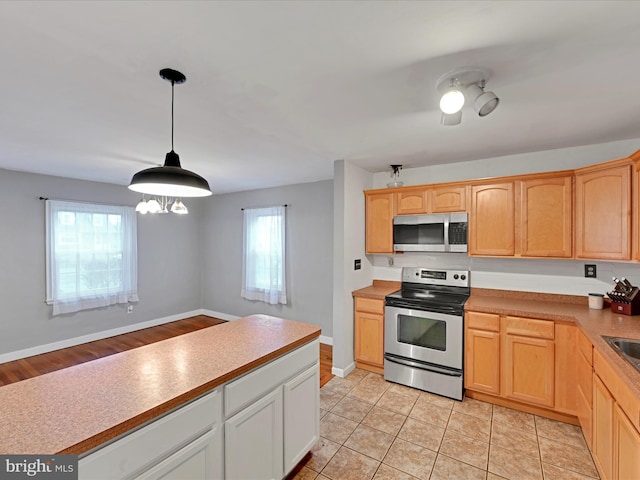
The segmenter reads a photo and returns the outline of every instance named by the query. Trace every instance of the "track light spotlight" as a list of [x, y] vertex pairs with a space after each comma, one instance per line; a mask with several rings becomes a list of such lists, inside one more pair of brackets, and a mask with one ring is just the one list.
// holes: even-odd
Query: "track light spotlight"
[[442, 96], [440, 100], [440, 107], [441, 111], [445, 114], [454, 114], [460, 111], [464, 105], [465, 101], [465, 97], [463, 93], [458, 86], [452, 85]]
[[484, 81], [479, 84], [472, 84], [467, 87], [466, 95], [472, 102], [473, 100], [474, 109], [479, 116], [483, 117], [491, 113], [496, 108], [499, 103], [499, 99], [494, 92], [484, 92]]

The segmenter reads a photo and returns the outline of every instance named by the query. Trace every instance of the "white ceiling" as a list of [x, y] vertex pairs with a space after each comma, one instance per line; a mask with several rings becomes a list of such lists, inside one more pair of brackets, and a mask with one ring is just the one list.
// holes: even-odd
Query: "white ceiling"
[[[0, 106], [1, 168], [127, 185], [135, 171], [161, 164], [170, 146], [170, 84], [159, 78], [158, 71], [167, 66], [185, 73], [188, 81], [175, 89], [175, 150], [180, 154], [183, 167], [207, 177], [214, 194], [332, 178], [334, 159], [349, 160], [374, 173], [386, 170], [389, 164], [404, 164], [404, 168], [454, 162], [640, 137], [640, 1], [362, 1], [314, 1], [0, 2], [1, 101]], [[481, 119], [466, 105], [461, 126], [441, 127], [435, 86], [440, 75], [462, 66], [481, 66], [493, 72], [486, 88], [499, 96], [502, 104], [490, 115]]]

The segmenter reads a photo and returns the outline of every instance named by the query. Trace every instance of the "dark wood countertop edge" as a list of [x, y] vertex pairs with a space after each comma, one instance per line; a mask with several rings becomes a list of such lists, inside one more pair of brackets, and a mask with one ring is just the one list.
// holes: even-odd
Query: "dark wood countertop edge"
[[139, 428], [159, 417], [167, 414], [183, 406], [187, 403], [244, 374], [296, 349], [297, 348], [314, 340], [320, 336], [322, 329], [318, 328], [317, 330], [285, 346], [271, 352], [230, 372], [229, 372], [157, 406], [119, 424], [58, 452], [60, 454], [71, 454], [82, 455], [87, 453]]

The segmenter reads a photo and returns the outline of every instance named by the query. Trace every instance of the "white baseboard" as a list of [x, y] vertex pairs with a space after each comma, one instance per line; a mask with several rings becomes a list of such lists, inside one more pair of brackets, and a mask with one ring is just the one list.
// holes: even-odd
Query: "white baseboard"
[[[199, 315], [208, 315], [210, 314], [201, 309], [151, 320], [104, 331], [94, 333], [59, 341], [2, 354], [0, 354], [0, 363], [8, 362], [65, 348], [114, 336], [132, 332], [159, 325]], [[220, 318], [215, 315], [211, 315]]]
[[334, 338], [322, 335], [319, 338], [320, 343], [328, 345], [333, 346], [333, 339]]
[[332, 374], [343, 378], [353, 371], [356, 367], [355, 363], [352, 363], [343, 369], [340, 369], [336, 367], [332, 367]]
[[205, 309], [201, 309], [199, 314], [205, 315], [224, 320], [231, 321], [236, 320], [243, 317], [241, 317], [227, 314], [210, 310]]

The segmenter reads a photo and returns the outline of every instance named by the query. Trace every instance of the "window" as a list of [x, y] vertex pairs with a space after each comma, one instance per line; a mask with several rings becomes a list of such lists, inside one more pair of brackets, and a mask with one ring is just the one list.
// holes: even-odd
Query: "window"
[[137, 224], [133, 207], [126, 207], [53, 200], [46, 200], [46, 271], [47, 303], [52, 304], [54, 315], [134, 301], [138, 301], [137, 290]]
[[287, 304], [285, 281], [285, 206], [272, 207], [244, 209], [244, 242], [243, 281], [241, 293], [242, 297], [252, 300], [259, 300], [271, 304]]

